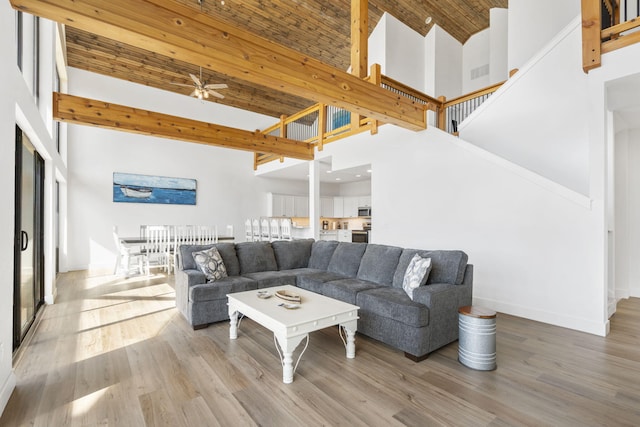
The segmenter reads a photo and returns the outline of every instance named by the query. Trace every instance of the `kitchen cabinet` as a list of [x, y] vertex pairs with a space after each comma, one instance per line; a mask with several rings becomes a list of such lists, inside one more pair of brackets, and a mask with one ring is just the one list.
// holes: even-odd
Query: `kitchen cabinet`
[[267, 216], [278, 217], [291, 217], [295, 216], [295, 201], [294, 196], [290, 195], [284, 195], [280, 194], [270, 193], [269, 201], [270, 199], [270, 206], [268, 206], [268, 211]]
[[320, 209], [320, 216], [323, 217], [334, 217], [334, 201], [333, 197], [321, 197], [320, 202], [321, 206]]
[[358, 199], [358, 207], [371, 207], [371, 197], [370, 195], [368, 196], [359, 196]]
[[300, 217], [309, 217], [309, 200], [308, 196], [294, 196], [294, 214], [291, 216]]
[[350, 196], [348, 197], [344, 197], [343, 206], [343, 217], [347, 218], [348, 217], [358, 217], [358, 208], [359, 198], [355, 196]]
[[337, 230], [337, 240], [340, 242], [351, 242], [352, 240], [352, 234], [351, 230], [347, 230], [341, 229], [343, 230]]
[[336, 196], [337, 197], [333, 197], [333, 210], [334, 212], [332, 216], [335, 218], [342, 218], [344, 215], [344, 199], [345, 198]]
[[325, 230], [321, 230], [319, 236], [321, 241], [322, 240], [338, 240], [338, 230], [331, 230], [329, 231]]

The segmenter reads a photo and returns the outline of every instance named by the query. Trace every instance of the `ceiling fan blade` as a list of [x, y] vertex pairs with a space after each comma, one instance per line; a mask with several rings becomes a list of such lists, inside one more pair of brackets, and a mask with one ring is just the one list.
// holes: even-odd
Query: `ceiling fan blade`
[[193, 84], [185, 84], [173, 82], [170, 82], [170, 84], [178, 86], [187, 87], [193, 87]]
[[220, 98], [218, 99], [223, 99], [224, 97], [225, 96], [213, 90], [209, 89], [207, 89], [206, 92], [215, 97]]
[[206, 89], [224, 89], [228, 88], [228, 85], [226, 84], [207, 84], [203, 87]]
[[189, 75], [193, 81], [194, 81], [197, 86], [202, 86], [202, 85], [199, 79], [193, 74], [189, 73]]

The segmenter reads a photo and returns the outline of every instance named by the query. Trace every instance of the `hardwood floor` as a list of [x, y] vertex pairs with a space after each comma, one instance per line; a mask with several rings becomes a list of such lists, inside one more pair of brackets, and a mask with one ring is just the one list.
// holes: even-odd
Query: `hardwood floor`
[[416, 364], [397, 351], [362, 335], [356, 336], [357, 358], [347, 359], [336, 327], [314, 333], [291, 384], [285, 385], [271, 333], [245, 317], [237, 341], [229, 341], [227, 321], [194, 332], [174, 307], [173, 279], [158, 275], [151, 278], [121, 280], [110, 276], [89, 278], [82, 271], [60, 275], [57, 304], [47, 307], [37, 331], [15, 368], [18, 384], [0, 420], [0, 426], [86, 426], [99, 425], [132, 426], [343, 425], [355, 426], [494, 425], [640, 425], [640, 299], [622, 300], [612, 321], [611, 334], [604, 338], [500, 314], [497, 319], [498, 370], [483, 373], [463, 367], [457, 360], [457, 342], [449, 345]]

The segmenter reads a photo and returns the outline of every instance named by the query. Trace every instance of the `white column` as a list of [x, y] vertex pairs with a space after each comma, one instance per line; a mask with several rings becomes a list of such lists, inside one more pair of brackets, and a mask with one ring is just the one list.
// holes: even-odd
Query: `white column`
[[319, 240], [320, 220], [320, 167], [319, 160], [315, 160], [309, 161], [309, 224], [311, 232], [311, 236], [316, 240]]

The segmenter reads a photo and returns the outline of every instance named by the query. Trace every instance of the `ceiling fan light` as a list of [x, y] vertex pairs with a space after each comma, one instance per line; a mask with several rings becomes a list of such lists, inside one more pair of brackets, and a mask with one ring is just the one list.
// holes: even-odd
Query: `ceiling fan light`
[[209, 98], [209, 93], [206, 91], [204, 91], [204, 98], [207, 99]]

